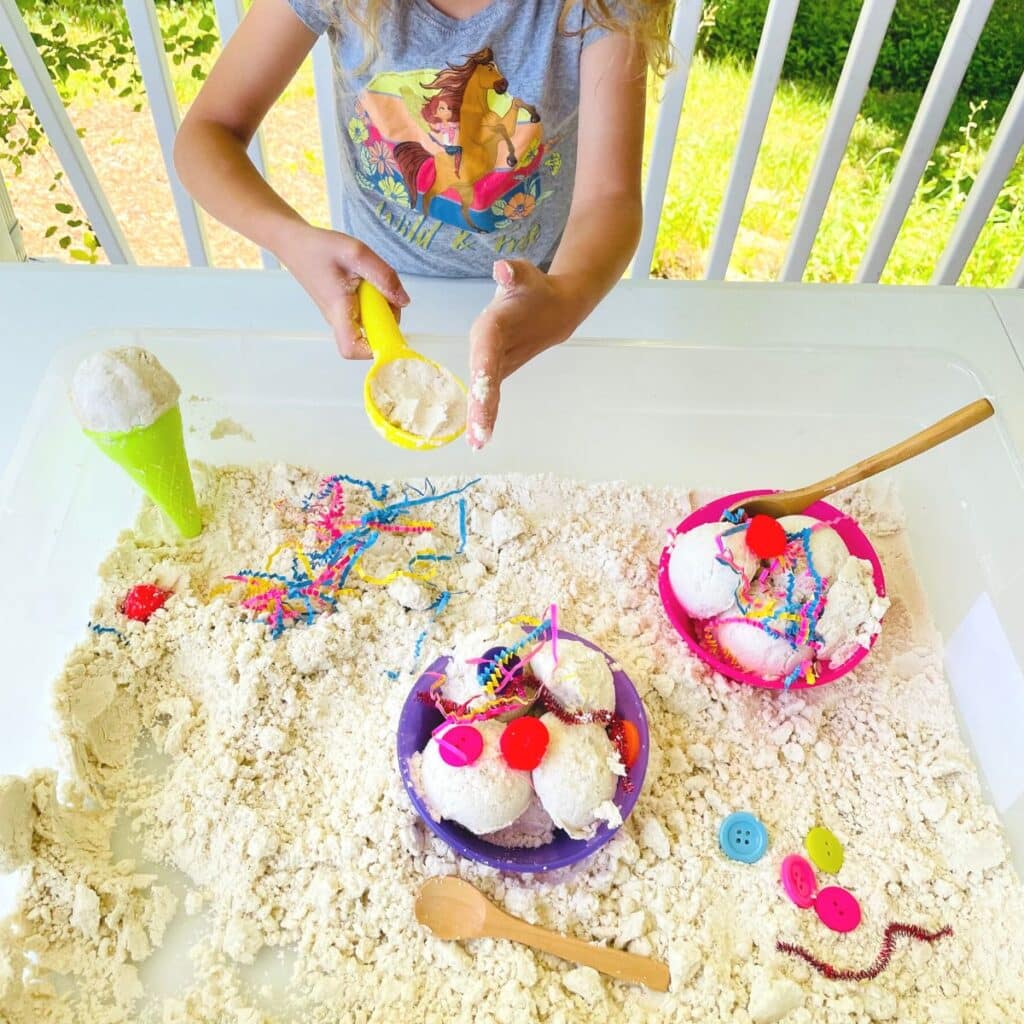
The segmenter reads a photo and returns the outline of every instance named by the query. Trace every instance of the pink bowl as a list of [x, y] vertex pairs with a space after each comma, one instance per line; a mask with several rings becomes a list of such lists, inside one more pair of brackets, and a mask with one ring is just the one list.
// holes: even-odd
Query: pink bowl
[[[772, 689], [784, 689], [783, 679], [767, 679], [739, 668], [708, 650], [700, 643], [696, 624], [676, 599], [669, 580], [668, 565], [672, 545], [670, 541], [663, 551], [659, 565], [658, 582], [660, 596], [669, 620], [693, 652], [714, 670], [736, 682]], [[879, 596], [885, 596], [885, 582], [882, 567], [874, 548], [854, 520], [826, 502], [816, 502], [805, 510], [804, 514], [828, 523], [845, 543], [851, 554], [871, 562], [876, 590]], [[720, 498], [692, 512], [673, 532], [672, 537], [710, 522], [718, 522], [728, 508], [744, 499], [775, 492], [763, 489], [740, 492]], [[868, 649], [860, 648], [839, 667], [823, 669], [813, 688], [803, 679], [793, 683], [789, 689], [816, 688], [835, 681], [852, 671], [868, 654]], [[872, 647], [878, 636], [872, 638]]]

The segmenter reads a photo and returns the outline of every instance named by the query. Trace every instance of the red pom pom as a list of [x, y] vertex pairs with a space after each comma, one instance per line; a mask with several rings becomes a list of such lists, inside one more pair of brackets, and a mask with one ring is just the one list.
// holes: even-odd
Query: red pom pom
[[750, 522], [745, 535], [748, 548], [760, 559], [771, 559], [779, 556], [784, 552], [786, 545], [786, 533], [781, 524], [773, 517], [761, 514], [753, 517]]
[[172, 592], [150, 584], [140, 584], [131, 588], [127, 594], [122, 604], [122, 612], [128, 618], [135, 621], [146, 622], [158, 610], [163, 607]]
[[507, 724], [500, 739], [500, 749], [508, 765], [514, 769], [531, 771], [539, 765], [543, 758], [549, 742], [549, 734], [545, 725], [537, 718], [526, 716], [514, 720]]

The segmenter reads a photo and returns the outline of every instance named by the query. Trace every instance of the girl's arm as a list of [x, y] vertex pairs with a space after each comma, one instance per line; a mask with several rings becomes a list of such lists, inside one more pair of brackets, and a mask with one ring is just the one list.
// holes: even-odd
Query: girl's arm
[[468, 443], [479, 449], [489, 440], [498, 410], [500, 383], [537, 354], [567, 339], [622, 276], [638, 243], [642, 219], [641, 170], [647, 69], [627, 37], [614, 33], [591, 43], [582, 54], [577, 169], [571, 209], [563, 236], [547, 274], [525, 260], [500, 260], [494, 266], [497, 294], [476, 321], [471, 332], [471, 380], [487, 377], [486, 385], [474, 390], [484, 398], [470, 400]]
[[363, 244], [347, 235], [312, 227], [266, 183], [247, 156], [246, 148], [266, 114], [293, 77], [317, 38], [283, 0], [256, 0], [224, 50], [180, 127], [174, 149], [175, 167], [184, 186], [210, 214], [276, 255], [308, 292], [332, 328], [339, 348], [345, 357], [367, 357], [369, 352], [359, 327], [358, 304], [355, 293], [360, 277], [372, 281], [396, 308], [409, 302], [395, 271]]

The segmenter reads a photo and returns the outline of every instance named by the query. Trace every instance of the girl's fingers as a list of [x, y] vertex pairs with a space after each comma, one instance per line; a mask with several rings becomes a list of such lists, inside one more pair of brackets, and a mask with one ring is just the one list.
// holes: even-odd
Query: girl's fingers
[[370, 359], [372, 355], [359, 319], [359, 305], [357, 295], [353, 292], [342, 294], [325, 310], [325, 316], [332, 330], [339, 353], [346, 359]]
[[475, 321], [470, 333], [470, 386], [467, 436], [470, 446], [477, 450], [482, 449], [492, 436], [500, 401], [502, 334], [501, 320], [493, 308], [487, 307]]
[[522, 295], [527, 296], [544, 285], [546, 274], [527, 260], [515, 259], [513, 260], [497, 260], [492, 267], [492, 276], [497, 286], [495, 300], [509, 299]]
[[492, 276], [498, 287], [495, 298], [509, 297], [514, 290], [515, 284], [515, 267], [512, 261], [502, 260], [495, 262], [492, 267]]
[[375, 286], [394, 308], [409, 305], [410, 299], [394, 269], [368, 247], [353, 239], [346, 239], [347, 250], [342, 260], [346, 268]]

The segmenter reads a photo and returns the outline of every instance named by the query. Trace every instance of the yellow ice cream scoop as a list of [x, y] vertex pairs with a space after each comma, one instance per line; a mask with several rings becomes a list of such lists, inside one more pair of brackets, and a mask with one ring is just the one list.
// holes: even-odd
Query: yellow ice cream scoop
[[381, 435], [392, 444], [409, 449], [437, 448], [456, 440], [465, 430], [467, 410], [467, 391], [465, 385], [450, 371], [409, 347], [387, 301], [375, 287], [365, 280], [360, 283], [358, 291], [362, 324], [375, 361], [364, 382], [364, 402], [368, 418]]

